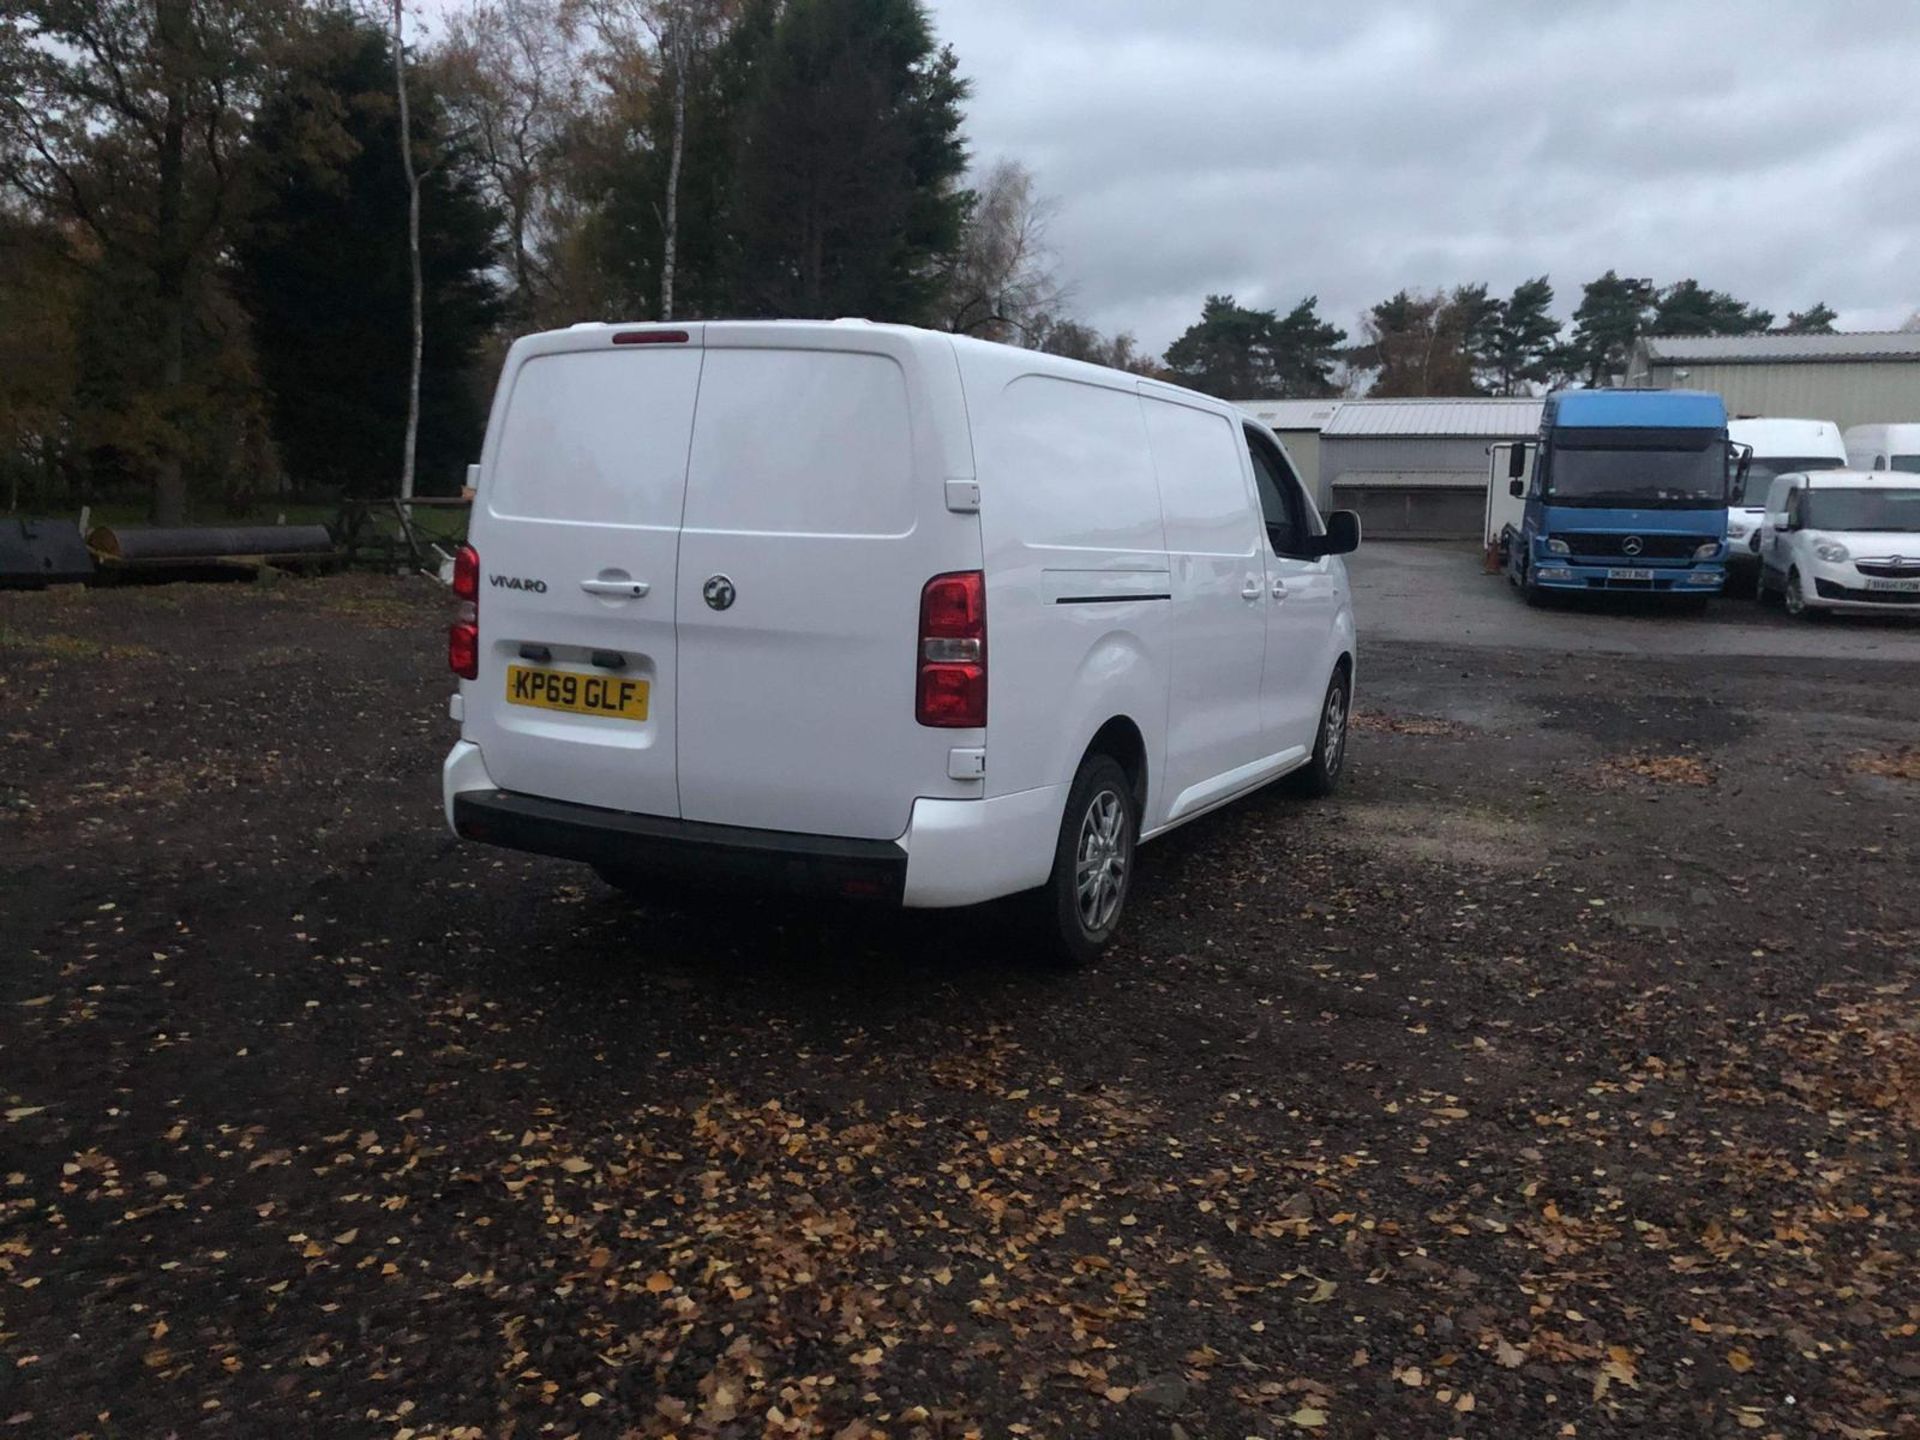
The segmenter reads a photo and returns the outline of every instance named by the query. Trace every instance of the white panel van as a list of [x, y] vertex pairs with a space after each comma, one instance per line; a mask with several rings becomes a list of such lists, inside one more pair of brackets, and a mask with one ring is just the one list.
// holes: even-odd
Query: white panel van
[[1739, 490], [1729, 498], [1727, 539], [1729, 572], [1753, 579], [1761, 566], [1757, 548], [1769, 492], [1775, 477], [1788, 473], [1806, 473], [1845, 468], [1849, 460], [1839, 427], [1834, 422], [1806, 419], [1756, 417], [1730, 420], [1728, 427], [1729, 439], [1740, 448]]
[[1883, 471], [1920, 472], [1920, 423], [1858, 424], [1847, 428], [1844, 439], [1849, 468], [1872, 472]]
[[520, 339], [507, 357], [487, 431], [469, 537], [454, 566], [462, 612], [448, 637], [461, 733], [443, 768], [447, 822], [465, 839], [590, 862], [609, 882], [634, 891], [691, 875], [934, 908], [1028, 892], [1056, 952], [1079, 961], [1098, 953], [1120, 924], [1140, 843], [1284, 775], [1311, 794], [1331, 791], [1343, 770], [1356, 652], [1345, 555], [1360, 539], [1354, 515], [1319, 516], [1272, 433], [1225, 403], [1113, 370], [933, 332], [847, 321], [585, 326]]

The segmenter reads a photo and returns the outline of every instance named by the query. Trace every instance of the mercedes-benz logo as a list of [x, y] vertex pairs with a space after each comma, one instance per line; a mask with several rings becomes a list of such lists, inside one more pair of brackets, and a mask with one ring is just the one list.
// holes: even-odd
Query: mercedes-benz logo
[[706, 580], [703, 587], [703, 594], [706, 604], [715, 611], [724, 611], [731, 607], [736, 599], [735, 586], [729, 577], [723, 574], [716, 574]]
[[1627, 556], [1636, 557], [1640, 555], [1644, 548], [1644, 540], [1638, 536], [1629, 536], [1624, 541], [1622, 547], [1623, 551]]

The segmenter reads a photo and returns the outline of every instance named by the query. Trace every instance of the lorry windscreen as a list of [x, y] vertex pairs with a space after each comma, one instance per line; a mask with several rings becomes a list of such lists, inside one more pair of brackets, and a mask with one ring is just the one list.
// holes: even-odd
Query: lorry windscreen
[[1732, 497], [1733, 503], [1756, 509], [1763, 508], [1773, 480], [1783, 474], [1805, 473], [1844, 468], [1846, 461], [1832, 457], [1755, 457], [1750, 462], [1742, 491]]
[[1594, 507], [1707, 508], [1725, 505], [1729, 465], [1724, 432], [1716, 429], [1599, 427], [1568, 427], [1552, 432], [1545, 499], [1553, 505]]

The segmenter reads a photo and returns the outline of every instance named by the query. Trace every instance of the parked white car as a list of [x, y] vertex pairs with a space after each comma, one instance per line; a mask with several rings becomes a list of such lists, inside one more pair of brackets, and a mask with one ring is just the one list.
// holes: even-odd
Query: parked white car
[[1852, 425], [1845, 433], [1844, 440], [1850, 468], [1865, 471], [1894, 471], [1920, 474], [1920, 423]]
[[1761, 538], [1760, 598], [1781, 595], [1790, 613], [1809, 616], [1831, 611], [1887, 613], [1903, 609], [1920, 616], [1920, 477], [1848, 470], [1779, 476], [1769, 493]]
[[1830, 421], [1784, 418], [1748, 418], [1729, 421], [1729, 439], [1740, 447], [1744, 473], [1740, 489], [1729, 498], [1727, 533], [1729, 580], [1742, 577], [1749, 582], [1757, 576], [1759, 561], [1755, 541], [1765, 514], [1765, 504], [1773, 482], [1779, 475], [1847, 468], [1848, 455], [1839, 426]]
[[520, 339], [507, 357], [487, 430], [470, 533], [454, 586], [467, 608], [449, 633], [461, 735], [443, 767], [446, 818], [463, 838], [591, 862], [610, 882], [643, 891], [656, 877], [693, 873], [926, 907], [961, 906], [1027, 891], [1061, 954], [1086, 960], [1115, 934], [1133, 878], [1135, 846], [1285, 775], [1322, 794], [1341, 777], [1356, 638], [1343, 555], [1359, 543], [1353, 514], [1318, 515], [1272, 433], [1223, 402], [1116, 371], [929, 331], [845, 321], [586, 326]]

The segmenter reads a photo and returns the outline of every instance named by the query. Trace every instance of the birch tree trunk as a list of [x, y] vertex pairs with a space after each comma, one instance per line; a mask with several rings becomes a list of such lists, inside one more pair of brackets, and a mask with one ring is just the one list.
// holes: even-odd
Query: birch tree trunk
[[668, 19], [667, 49], [674, 72], [674, 107], [670, 162], [666, 198], [661, 286], [661, 320], [670, 321], [674, 316], [677, 255], [678, 202], [684, 145], [687, 95], [687, 74], [684, 14], [676, 11]]
[[405, 71], [402, 0], [393, 0], [393, 49], [401, 158], [409, 193], [408, 232], [411, 279], [411, 354], [407, 416], [400, 488], [401, 500], [413, 499], [424, 339], [423, 312], [423, 281], [420, 238], [420, 178], [415, 166], [411, 142], [410, 108]]
[[157, 458], [152, 508], [152, 520], [161, 525], [180, 525], [186, 518], [186, 489], [180, 437], [174, 428], [179, 424], [180, 391], [184, 380], [188, 270], [185, 233], [186, 70], [190, 18], [185, 0], [156, 0], [156, 33], [166, 74], [167, 91], [159, 145], [155, 248], [155, 276], [161, 328], [160, 399], [168, 431]]

